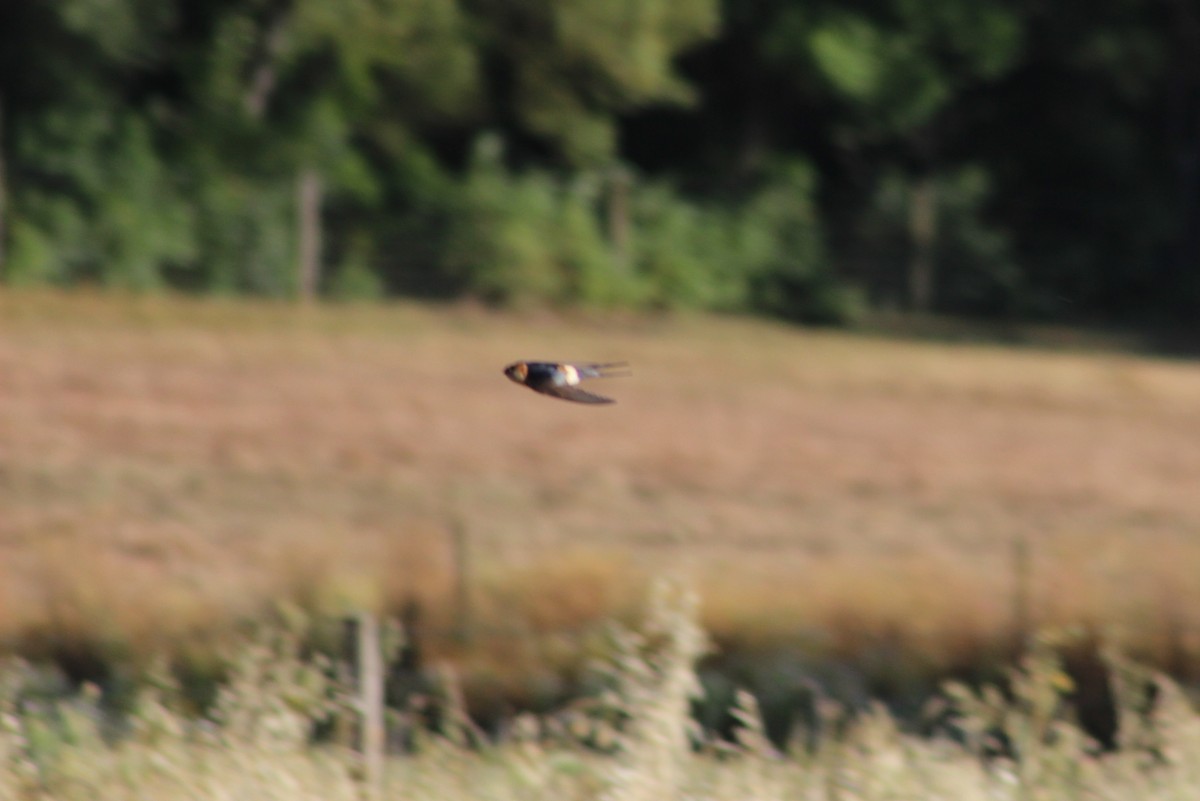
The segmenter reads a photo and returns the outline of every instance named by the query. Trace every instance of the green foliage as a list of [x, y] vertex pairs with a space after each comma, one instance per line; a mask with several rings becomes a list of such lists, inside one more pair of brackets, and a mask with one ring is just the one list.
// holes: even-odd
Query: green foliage
[[[987, 173], [978, 167], [968, 166], [954, 172], [937, 176], [932, 180], [936, 200], [937, 233], [933, 255], [936, 281], [935, 292], [940, 307], [960, 309], [983, 315], [1019, 314], [1029, 301], [1009, 236], [987, 221], [986, 209], [992, 193]], [[901, 272], [912, 251], [908, 237], [913, 181], [901, 173], [893, 172], [883, 176], [858, 231], [859, 247], [881, 260], [890, 260], [892, 265], [878, 265], [876, 270]]]
[[635, 234], [632, 247], [634, 269], [644, 283], [646, 301], [653, 306], [667, 308], [739, 308], [744, 305], [746, 276], [737, 274], [738, 264], [732, 260], [734, 245], [734, 224], [727, 213], [687, 201], [666, 185], [651, 184], [638, 190], [635, 196], [632, 215]]
[[[0, 226], [3, 281], [14, 284], [89, 282], [141, 291], [164, 287], [288, 296], [298, 287], [297, 175], [320, 176], [321, 261], [336, 267], [320, 284], [343, 297], [404, 290], [446, 296], [468, 291], [498, 301], [752, 310], [808, 322], [852, 320], [868, 297], [890, 303], [901, 287], [919, 287], [926, 253], [936, 251], [938, 309], [976, 314], [1115, 315], [1132, 306], [1144, 316], [1193, 312], [1200, 290], [1190, 265], [1200, 258], [1200, 240], [1190, 234], [1197, 204], [1195, 109], [1180, 100], [1198, 92], [1191, 60], [1200, 40], [1179, 3], [1150, 15], [1134, 2], [1045, 9], [1031, 2], [872, 0], [857, 3], [712, 0], [532, 0], [381, 0], [185, 3], [180, 0], [68, 0], [9, 4], [0, 27]], [[933, 243], [915, 229], [904, 187], [931, 180], [938, 184]], [[497, 130], [512, 150], [490, 168], [467, 158], [468, 143]], [[639, 179], [617, 203], [610, 171], [624, 163]]]
[[383, 282], [364, 260], [360, 251], [355, 251], [344, 261], [333, 275], [330, 287], [330, 294], [333, 298], [344, 301], [367, 301], [380, 299], [384, 294]]
[[464, 187], [461, 206], [452, 223], [447, 258], [448, 268], [473, 292], [491, 302], [514, 304], [562, 300], [565, 284], [553, 234], [558, 208], [558, 187], [547, 175], [534, 175], [524, 178], [511, 176], [501, 163], [499, 139], [489, 138], [481, 142]]
[[743, 270], [751, 278], [752, 307], [784, 318], [813, 323], [845, 323], [853, 320], [860, 312], [858, 300], [853, 290], [841, 282], [831, 269], [825, 248], [822, 224], [816, 206], [816, 175], [808, 164], [799, 161], [779, 164], [768, 181], [751, 199], [742, 212], [736, 250], [747, 266]]
[[932, 5], [896, 0], [867, 13], [836, 8], [814, 16], [807, 30], [808, 48], [819, 72], [841, 96], [851, 101], [866, 117], [859, 124], [867, 131], [882, 135], [908, 132], [930, 121], [956, 94], [973, 81], [993, 79], [1012, 66], [1017, 52], [1020, 30], [1016, 15], [1006, 6], [959, 0]]
[[636, 187], [633, 192], [630, 226], [633, 231], [627, 265], [623, 263], [601, 230], [601, 184], [597, 176], [585, 175], [571, 182], [543, 172], [515, 175], [501, 165], [498, 139], [482, 140], [452, 225], [447, 264], [472, 292], [494, 303], [513, 304], [574, 302], [592, 305], [643, 305], [691, 307], [713, 307], [730, 298], [728, 289], [721, 286], [722, 257], [729, 251], [717, 225], [717, 216], [683, 200], [665, 186]]
[[470, 47], [468, 23], [457, 2], [450, 0], [353, 0], [335, 5], [310, 0], [295, 5], [288, 61], [299, 60], [309, 54], [328, 54], [336, 68], [334, 80], [339, 101], [345, 102], [345, 94], [362, 101], [373, 101], [392, 88], [396, 90], [395, 98], [405, 100], [408, 113], [454, 114], [476, 100], [476, 52]]
[[598, 211], [602, 204], [602, 193], [608, 189], [596, 174], [587, 174], [577, 178], [564, 188], [556, 235], [556, 241], [562, 255], [567, 297], [576, 302], [599, 307], [636, 306], [639, 302], [639, 286], [601, 230], [601, 218]]
[[942, 292], [949, 307], [979, 314], [1019, 314], [1026, 309], [1028, 289], [1019, 267], [1010, 236], [989, 220], [986, 209], [993, 192], [988, 172], [976, 166], [969, 166], [943, 178], [938, 188], [940, 236], [939, 241]]
[[824, 262], [819, 223], [814, 204], [815, 183], [811, 169], [801, 163], [781, 166], [775, 178], [739, 206], [732, 208], [689, 200], [665, 182], [629, 183], [628, 251], [620, 254], [601, 228], [611, 185], [592, 173], [567, 181], [540, 172], [517, 175], [502, 166], [498, 139], [482, 140], [452, 221], [446, 262], [465, 287], [488, 301], [501, 304], [557, 303], [654, 308], [735, 310], [756, 308], [790, 318], [824, 322], [845, 322], [853, 313], [853, 304]]
[[162, 158], [154, 149], [150, 132], [141, 120], [128, 120], [114, 131], [111, 151], [103, 161], [112, 173], [100, 200], [101, 211], [96, 220], [98, 245], [96, 270], [105, 284], [133, 289], [152, 289], [163, 285], [163, 271], [171, 266], [191, 261], [195, 255], [193, 210], [182, 198]]
[[57, 14], [64, 28], [96, 47], [106, 58], [116, 62], [123, 62], [145, 57], [153, 48], [154, 37], [161, 29], [172, 22], [174, 10], [170, 5], [150, 0], [125, 0], [119, 3], [108, 0], [65, 0], [57, 4]]
[[281, 297], [291, 294], [295, 284], [294, 201], [290, 182], [228, 178], [224, 180], [203, 181], [197, 191], [197, 235], [205, 256], [199, 284], [206, 290], [219, 293], [247, 292], [260, 295]]
[[195, 254], [192, 209], [183, 197], [152, 140], [150, 130], [143, 120], [128, 115], [114, 120], [98, 108], [79, 113], [51, 112], [17, 142], [17, 151], [26, 165], [35, 165], [45, 180], [20, 189], [15, 198], [18, 210], [14, 224], [14, 245], [8, 276], [15, 283], [63, 282], [84, 279], [129, 289], [156, 289], [163, 284], [162, 269], [190, 260]]
[[673, 55], [714, 35], [719, 22], [715, 0], [618, 0], [601, 4], [586, 0], [539, 0], [515, 6], [500, 0], [476, 0], [472, 5], [484, 33], [487, 55], [500, 65], [512, 84], [496, 91], [510, 93], [513, 112], [522, 128], [553, 143], [569, 163], [592, 168], [610, 161], [616, 153], [616, 114], [654, 103], [684, 103], [692, 97], [691, 89], [674, 73]]

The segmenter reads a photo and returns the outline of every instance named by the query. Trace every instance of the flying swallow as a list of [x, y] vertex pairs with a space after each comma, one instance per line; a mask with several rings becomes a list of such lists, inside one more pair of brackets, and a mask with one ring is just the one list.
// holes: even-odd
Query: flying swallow
[[615, 403], [613, 399], [594, 394], [578, 387], [582, 380], [591, 378], [630, 375], [626, 362], [598, 363], [563, 363], [518, 361], [504, 368], [505, 375], [511, 380], [537, 392], [580, 403], [597, 404]]

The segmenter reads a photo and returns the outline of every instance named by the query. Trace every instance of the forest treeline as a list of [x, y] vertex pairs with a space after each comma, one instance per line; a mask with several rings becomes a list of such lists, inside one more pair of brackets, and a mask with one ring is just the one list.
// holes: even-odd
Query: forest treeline
[[274, 295], [478, 297], [491, 302], [747, 310], [812, 321], [841, 321], [867, 308], [898, 308], [1025, 319], [1188, 320], [1200, 310], [1200, 6], [1189, 0], [433, 0], [12, 0], [0, 6], [0, 275], [8, 285], [89, 283], [126, 288]]

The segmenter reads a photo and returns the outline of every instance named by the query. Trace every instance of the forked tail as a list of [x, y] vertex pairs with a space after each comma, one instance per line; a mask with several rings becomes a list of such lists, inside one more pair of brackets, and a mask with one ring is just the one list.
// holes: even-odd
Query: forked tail
[[582, 365], [582, 371], [588, 377], [626, 377], [632, 375], [632, 371], [627, 362], [619, 361], [620, 362], [598, 363], [594, 363]]

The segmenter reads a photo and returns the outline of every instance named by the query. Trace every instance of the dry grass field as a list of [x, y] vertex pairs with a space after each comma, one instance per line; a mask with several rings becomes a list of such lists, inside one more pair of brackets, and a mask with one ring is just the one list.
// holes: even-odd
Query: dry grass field
[[[530, 315], [408, 305], [297, 308], [283, 304], [5, 292], [0, 292], [0, 637], [27, 647], [88, 639], [140, 651], [209, 634], [282, 598], [325, 613], [363, 604], [397, 610], [410, 597], [422, 601], [426, 642], [435, 654], [465, 649], [478, 672], [527, 683], [534, 663], [571, 661], [589, 624], [637, 608], [646, 577], [666, 571], [686, 575], [702, 591], [704, 625], [719, 643], [766, 648], [803, 641], [832, 653], [906, 650], [937, 667], [1005, 643], [1021, 613], [1036, 627], [1079, 623], [1104, 627], [1140, 654], [1181, 665], [1200, 653], [1200, 364], [1112, 353], [905, 342], [732, 319]], [[620, 403], [595, 409], [540, 397], [506, 381], [500, 368], [518, 358], [629, 360], [635, 375], [603, 384]], [[447, 636], [464, 617], [477, 636], [466, 644]], [[1027, 545], [1026, 569], [1015, 568], [1021, 542]]]

